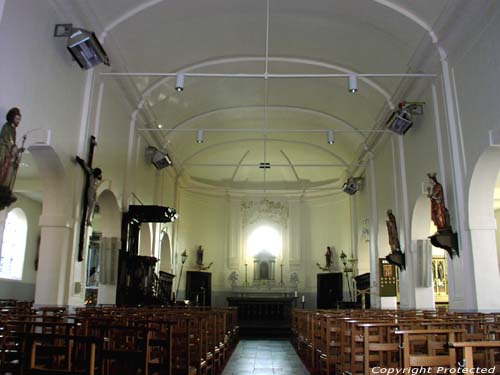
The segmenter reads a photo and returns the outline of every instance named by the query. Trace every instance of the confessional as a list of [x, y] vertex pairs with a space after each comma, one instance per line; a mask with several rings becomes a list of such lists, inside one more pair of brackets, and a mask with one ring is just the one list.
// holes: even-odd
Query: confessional
[[343, 276], [343, 272], [334, 272], [330, 273], [323, 273], [317, 274], [317, 309], [330, 309], [337, 308], [338, 303], [340, 303], [343, 299], [343, 281], [342, 283]]

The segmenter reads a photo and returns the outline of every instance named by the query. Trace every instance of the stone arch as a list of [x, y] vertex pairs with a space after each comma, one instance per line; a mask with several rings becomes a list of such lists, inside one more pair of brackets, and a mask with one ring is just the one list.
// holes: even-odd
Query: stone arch
[[500, 147], [488, 147], [479, 158], [474, 168], [469, 189], [468, 206], [468, 217], [472, 256], [472, 267], [474, 272], [476, 305], [479, 309], [499, 309], [500, 301], [491, 297], [488, 291], [500, 289], [500, 280], [498, 264], [498, 256], [496, 248], [496, 231], [497, 225], [494, 213], [494, 192], [496, 180], [500, 169]]

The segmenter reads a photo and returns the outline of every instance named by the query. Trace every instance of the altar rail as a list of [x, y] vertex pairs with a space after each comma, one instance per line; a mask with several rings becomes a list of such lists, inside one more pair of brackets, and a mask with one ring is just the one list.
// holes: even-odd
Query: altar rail
[[242, 297], [231, 297], [227, 298], [230, 307], [238, 307], [238, 316], [241, 334], [244, 336], [257, 336], [261, 335], [286, 336], [290, 335], [291, 329], [292, 305], [295, 299], [292, 297], [256, 297], [244, 296]]

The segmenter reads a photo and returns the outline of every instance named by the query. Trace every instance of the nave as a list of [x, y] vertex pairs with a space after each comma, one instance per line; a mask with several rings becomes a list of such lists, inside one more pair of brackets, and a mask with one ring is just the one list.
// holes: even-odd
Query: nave
[[288, 340], [260, 339], [241, 339], [221, 375], [248, 375], [252, 374], [269, 375], [275, 374], [292, 375], [308, 375], [309, 373]]

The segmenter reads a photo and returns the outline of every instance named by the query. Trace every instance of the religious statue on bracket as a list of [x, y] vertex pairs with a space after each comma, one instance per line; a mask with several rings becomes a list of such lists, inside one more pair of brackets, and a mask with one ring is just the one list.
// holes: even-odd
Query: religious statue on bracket
[[333, 254], [330, 246], [327, 246], [327, 248], [325, 254], [325, 265], [324, 267], [319, 264], [321, 263], [317, 263], [317, 266], [323, 271], [330, 271], [332, 267], [332, 258]]
[[92, 168], [92, 164], [95, 146], [97, 145], [95, 137], [91, 135], [88, 160], [87, 165], [84, 160], [78, 156], [75, 157], [75, 162], [80, 165], [85, 174], [85, 184], [82, 208], [82, 219], [80, 227], [78, 261], [83, 261], [83, 249], [86, 230], [86, 226], [91, 226], [91, 223], [97, 199], [97, 189], [102, 180], [102, 170], [99, 168]]
[[405, 256], [401, 249], [396, 221], [395, 217], [391, 210], [387, 211], [388, 220], [386, 222], [388, 232], [389, 242], [391, 250], [391, 254], [387, 255], [386, 259], [389, 263], [399, 267], [401, 271], [405, 269]]
[[236, 271], [232, 271], [230, 275], [229, 276], [229, 280], [231, 283], [231, 287], [233, 287], [233, 288], [237, 286], [237, 282], [239, 277], [238, 273]]
[[450, 218], [449, 213], [445, 205], [443, 187], [437, 180], [435, 172], [434, 174], [428, 173], [427, 175], [430, 180], [431, 186], [428, 187], [428, 192], [427, 196], [431, 199], [431, 218], [437, 228], [437, 232], [431, 236], [429, 238], [433, 246], [445, 249], [449, 254], [452, 259], [454, 254], [455, 255], [459, 256], [458, 238], [457, 233], [453, 232], [450, 222]]
[[22, 145], [18, 148], [16, 144], [16, 129], [20, 124], [22, 117], [19, 108], [14, 107], [9, 110], [6, 116], [6, 122], [3, 126], [0, 133], [0, 210], [9, 206], [18, 199], [12, 193], [19, 165], [20, 165], [22, 153], [24, 152], [24, 144], [26, 140], [26, 135], [23, 136]]
[[201, 271], [203, 270], [207, 270], [212, 266], [213, 262], [210, 262], [206, 267], [203, 263], [204, 250], [202, 247], [202, 245], [200, 245], [197, 250], [196, 253], [196, 264], [197, 268]]

